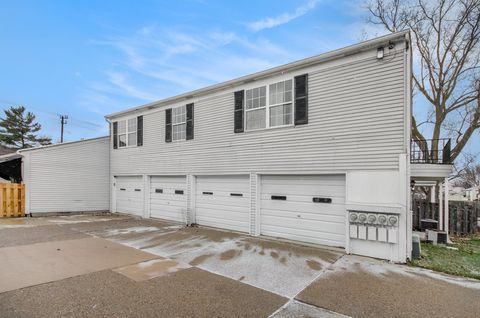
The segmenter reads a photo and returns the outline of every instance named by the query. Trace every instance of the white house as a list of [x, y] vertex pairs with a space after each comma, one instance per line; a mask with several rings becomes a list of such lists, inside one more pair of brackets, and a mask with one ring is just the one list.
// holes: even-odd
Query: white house
[[302, 242], [343, 248], [346, 252], [403, 262], [411, 255], [411, 237], [410, 187], [412, 178], [443, 180], [451, 166], [426, 163], [410, 164], [411, 96], [411, 54], [409, 32], [399, 32], [344, 48], [106, 116], [111, 125], [110, 158], [111, 194], [111, 211], [201, 225]]
[[[339, 247], [347, 252], [404, 263], [411, 256], [412, 233], [411, 188], [422, 184], [431, 186], [443, 183], [452, 170], [448, 140], [433, 156], [422, 156], [417, 144], [410, 142], [411, 120], [411, 54], [409, 32], [399, 32], [337, 50], [106, 116], [111, 128], [110, 137], [63, 144], [19, 151], [23, 157], [23, 178], [27, 186], [27, 212], [33, 213], [106, 210], [190, 224], [195, 224], [306, 243]], [[448, 227], [448, 194], [439, 218], [440, 229]]]
[[110, 194], [109, 179], [109, 136], [91, 139], [26, 149], [17, 151], [22, 155], [22, 171], [23, 181], [26, 185], [25, 205], [27, 214], [37, 215], [50, 213], [91, 212], [109, 211], [109, 198]]

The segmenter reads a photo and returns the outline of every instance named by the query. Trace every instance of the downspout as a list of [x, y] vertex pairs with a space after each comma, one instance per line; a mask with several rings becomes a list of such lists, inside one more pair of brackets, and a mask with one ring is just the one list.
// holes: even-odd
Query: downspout
[[112, 152], [111, 145], [112, 138], [111, 135], [111, 129], [112, 121], [106, 117], [105, 118], [105, 119], [109, 126], [109, 134], [108, 153], [108, 163], [109, 175], [108, 179], [109, 189], [109, 212], [112, 213], [112, 188], [113, 186], [112, 181], [112, 177], [111, 158], [111, 150]]

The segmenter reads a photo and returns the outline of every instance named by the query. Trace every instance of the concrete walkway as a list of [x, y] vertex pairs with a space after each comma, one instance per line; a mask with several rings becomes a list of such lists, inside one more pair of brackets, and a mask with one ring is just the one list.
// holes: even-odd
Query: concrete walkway
[[21, 268], [21, 280], [0, 273], [0, 317], [93, 317], [114, 316], [137, 317], [307, 317], [399, 317], [452, 316], [475, 317], [480, 310], [480, 285], [478, 281], [456, 278], [428, 271], [355, 256], [344, 255], [341, 251], [308, 247], [229, 232], [200, 228], [186, 228], [177, 224], [112, 215], [96, 216], [74, 216], [8, 220], [0, 220], [0, 268]]

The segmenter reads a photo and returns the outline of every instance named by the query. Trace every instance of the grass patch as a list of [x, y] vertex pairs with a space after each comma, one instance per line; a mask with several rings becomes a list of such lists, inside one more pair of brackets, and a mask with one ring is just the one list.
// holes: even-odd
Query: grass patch
[[450, 237], [453, 242], [451, 246], [456, 248], [459, 250], [449, 249], [444, 246], [435, 246], [429, 243], [421, 243], [421, 259], [410, 261], [409, 265], [425, 268], [454, 275], [467, 277], [471, 278], [480, 279], [480, 236], [466, 238], [462, 237]]

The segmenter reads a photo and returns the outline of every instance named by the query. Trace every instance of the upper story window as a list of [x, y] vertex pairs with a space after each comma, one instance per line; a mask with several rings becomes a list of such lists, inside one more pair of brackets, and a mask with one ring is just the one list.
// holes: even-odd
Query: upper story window
[[118, 147], [136, 146], [137, 144], [137, 118], [134, 118], [126, 120], [118, 121]]
[[113, 149], [135, 146], [143, 146], [143, 116], [139, 116], [125, 120], [121, 120], [113, 123]]
[[172, 138], [174, 141], [177, 140], [182, 140], [186, 139], [186, 106], [179, 106], [181, 107], [173, 108], [172, 111]]
[[189, 103], [189, 104], [173, 108], [165, 109], [165, 141], [170, 142], [180, 140], [189, 140], [194, 139], [194, 103]]
[[267, 86], [263, 86], [247, 90], [245, 90], [245, 111], [246, 131], [251, 130], [288, 125], [293, 125], [293, 90], [292, 79], [287, 80], [271, 84]]

